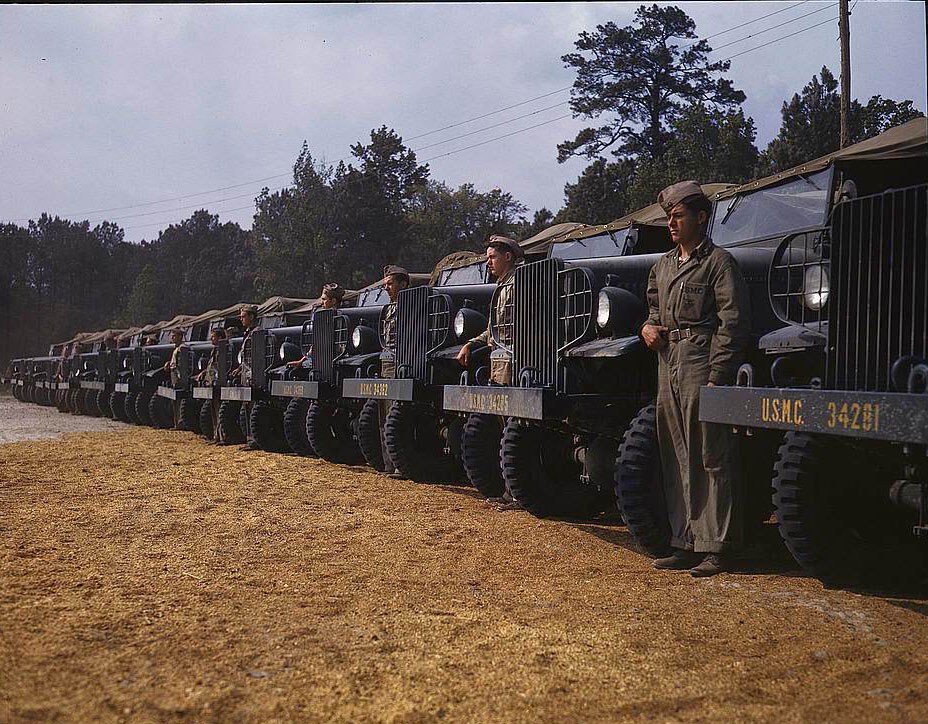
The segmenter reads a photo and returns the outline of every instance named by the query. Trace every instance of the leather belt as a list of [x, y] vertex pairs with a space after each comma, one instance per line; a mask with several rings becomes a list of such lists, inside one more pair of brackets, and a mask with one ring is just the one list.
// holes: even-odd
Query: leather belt
[[712, 334], [715, 329], [704, 327], [689, 327], [670, 330], [668, 332], [668, 340], [671, 342], [678, 342], [684, 339], [689, 339], [695, 334]]

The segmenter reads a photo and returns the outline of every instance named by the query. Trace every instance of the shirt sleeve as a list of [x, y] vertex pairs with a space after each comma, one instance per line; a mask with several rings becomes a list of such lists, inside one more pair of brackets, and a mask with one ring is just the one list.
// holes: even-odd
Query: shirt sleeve
[[473, 346], [488, 346], [490, 339], [490, 332], [488, 327], [484, 332], [477, 336], [469, 340], [468, 340], [467, 344]]
[[748, 288], [740, 268], [734, 260], [730, 260], [722, 268], [713, 286], [718, 322], [718, 327], [711, 340], [709, 365], [710, 369], [708, 381], [716, 385], [731, 384], [734, 380], [750, 335], [750, 300]]
[[661, 326], [659, 296], [657, 282], [657, 263], [652, 267], [649, 274], [646, 296], [649, 311], [648, 318], [642, 326], [650, 325]]

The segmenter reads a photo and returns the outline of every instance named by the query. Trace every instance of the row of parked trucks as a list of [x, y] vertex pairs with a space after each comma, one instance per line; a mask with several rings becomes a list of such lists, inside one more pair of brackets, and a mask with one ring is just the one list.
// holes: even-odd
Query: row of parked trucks
[[[52, 347], [47, 357], [13, 360], [7, 374], [17, 398], [69, 411], [212, 435], [216, 414], [226, 440], [254, 439], [262, 449], [367, 465], [420, 481], [466, 481], [490, 497], [508, 488], [534, 515], [584, 518], [617, 509], [643, 550], [658, 556], [669, 550], [669, 533], [660, 485], [654, 405], [657, 361], [638, 334], [647, 313], [645, 294], [650, 267], [672, 246], [663, 211], [656, 204], [605, 225], [559, 224], [521, 243], [526, 256], [503, 291], [488, 276], [485, 256], [463, 252], [446, 257], [429, 275], [417, 274], [392, 303], [380, 281], [349, 295], [340, 309], [322, 309], [315, 300], [274, 297], [259, 307], [259, 326], [243, 346], [237, 306], [124, 331], [91, 333]], [[701, 419], [735, 428], [743, 440], [748, 518], [760, 524], [774, 511], [783, 541], [798, 563], [814, 575], [832, 577], [879, 564], [888, 546], [910, 547], [911, 539], [928, 537], [928, 129], [924, 117], [794, 169], [739, 186], [718, 183], [704, 187], [714, 204], [709, 237], [736, 257], [750, 288], [753, 344], [734, 386], [702, 389]], [[215, 385], [196, 380], [213, 350], [208, 334], [215, 325], [226, 328]], [[475, 350], [466, 369], [456, 359], [463, 343], [489, 327], [496, 348]], [[185, 335], [175, 384], [162, 368], [173, 350], [168, 333], [175, 328]], [[490, 363], [509, 365], [509, 384], [489, 380]], [[252, 371], [246, 385], [229, 377], [228, 372], [243, 363]], [[508, 299], [501, 310], [495, 301], [504, 290]], [[78, 350], [63, 360], [64, 345]]]

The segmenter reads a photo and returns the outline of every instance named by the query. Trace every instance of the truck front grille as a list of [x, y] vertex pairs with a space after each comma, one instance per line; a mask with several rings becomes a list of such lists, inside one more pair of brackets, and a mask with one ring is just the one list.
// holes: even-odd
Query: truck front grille
[[928, 219], [927, 186], [923, 185], [845, 201], [835, 207], [831, 224], [832, 256], [830, 297], [828, 301], [829, 338], [825, 384], [827, 389], [873, 391], [906, 391], [902, 384], [892, 385], [891, 371], [895, 361], [908, 357], [924, 361], [928, 356], [928, 233], [925, 223]]

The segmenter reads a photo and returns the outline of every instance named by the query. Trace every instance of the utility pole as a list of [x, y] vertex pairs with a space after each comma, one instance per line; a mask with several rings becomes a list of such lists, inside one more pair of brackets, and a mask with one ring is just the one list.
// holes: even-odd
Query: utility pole
[[840, 83], [841, 87], [840, 110], [840, 148], [850, 145], [850, 132], [849, 128], [850, 114], [850, 86], [851, 82], [850, 75], [849, 8], [848, 9], [849, 0], [839, 0], [839, 25], [841, 56], [841, 64]]

